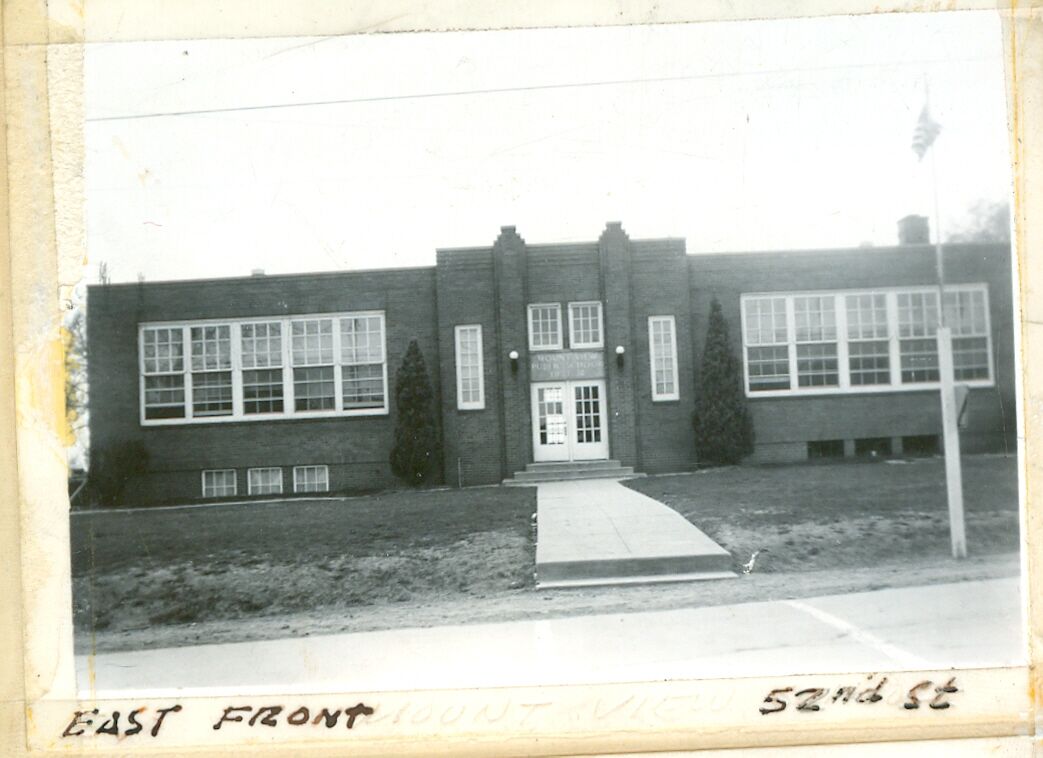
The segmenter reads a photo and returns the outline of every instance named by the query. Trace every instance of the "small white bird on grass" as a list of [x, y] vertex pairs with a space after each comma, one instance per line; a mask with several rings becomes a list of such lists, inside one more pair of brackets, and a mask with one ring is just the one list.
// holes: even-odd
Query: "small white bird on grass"
[[756, 550], [752, 554], [749, 561], [743, 565], [743, 574], [747, 575], [751, 573], [754, 569], [755, 563], [758, 556], [763, 552], [768, 552], [766, 551]]

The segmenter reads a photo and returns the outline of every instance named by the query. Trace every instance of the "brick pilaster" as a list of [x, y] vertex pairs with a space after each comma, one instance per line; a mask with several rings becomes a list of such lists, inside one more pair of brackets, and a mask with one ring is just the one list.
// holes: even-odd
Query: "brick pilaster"
[[[531, 425], [526, 314], [527, 294], [527, 253], [525, 241], [512, 226], [504, 226], [493, 247], [494, 284], [496, 295], [497, 343], [499, 350], [496, 359], [502, 396], [501, 411], [503, 478], [509, 477], [532, 460]], [[513, 369], [508, 355], [512, 350], [518, 352], [517, 371]]]
[[[639, 466], [639, 453], [635, 435], [636, 407], [634, 392], [636, 350], [633, 335], [633, 310], [631, 300], [631, 259], [629, 238], [619, 222], [609, 222], [599, 239], [599, 256], [605, 332], [607, 367], [606, 385], [608, 397], [610, 456], [625, 465]], [[614, 349], [621, 344], [626, 351], [622, 368], [618, 365]]]

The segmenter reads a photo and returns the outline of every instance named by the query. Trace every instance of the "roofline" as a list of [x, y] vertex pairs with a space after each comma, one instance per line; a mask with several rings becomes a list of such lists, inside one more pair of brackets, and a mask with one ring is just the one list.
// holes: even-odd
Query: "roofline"
[[227, 283], [242, 281], [253, 281], [307, 279], [355, 275], [434, 271], [437, 266], [433, 264], [428, 266], [389, 267], [366, 269], [350, 269], [331, 271], [299, 272], [278, 274], [266, 274], [220, 277], [211, 277], [184, 279], [146, 280], [142, 282], [90, 283], [87, 288], [101, 287], [106, 288], [130, 288], [144, 285], [149, 286], [165, 285], [199, 284], [215, 282]]
[[[574, 246], [598, 246], [600, 239], [580, 240], [553, 242], [525, 243], [526, 249], [535, 249], [556, 248]], [[490, 251], [495, 247], [495, 243], [482, 246], [442, 247], [436, 248], [436, 253], [459, 252], [469, 252]], [[663, 243], [678, 242], [686, 245], [686, 237], [680, 237], [672, 236], [670, 237], [636, 238], [630, 238], [631, 244]]]
[[[932, 243], [921, 243], [911, 244], [907, 243], [884, 246], [874, 246], [802, 248], [775, 250], [741, 250], [722, 252], [687, 252], [686, 257], [693, 259], [724, 257], [795, 255], [827, 254], [855, 254], [907, 252], [927, 252], [934, 253], [936, 246]], [[981, 242], [949, 242], [941, 244], [943, 249], [994, 248], [1008, 250], [1012, 249], [1012, 243], [1001, 241], [983, 241]]]

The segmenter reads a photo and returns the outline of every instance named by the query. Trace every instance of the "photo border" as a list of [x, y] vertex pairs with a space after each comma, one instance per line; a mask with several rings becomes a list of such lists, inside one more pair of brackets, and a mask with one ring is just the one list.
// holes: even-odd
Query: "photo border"
[[[301, 2], [90, 0], [86, 3], [16, 0], [3, 6], [6, 137], [0, 146], [5, 171], [3, 212], [8, 234], [0, 255], [0, 429], [8, 442], [0, 454], [0, 555], [8, 557], [0, 576], [0, 595], [11, 612], [0, 617], [0, 743], [20, 755], [28, 748], [71, 752], [114, 749], [115, 740], [62, 742], [60, 735], [76, 705], [72, 641], [64, 392], [60, 308], [70, 297], [86, 258], [83, 204], [83, 42], [277, 36], [679, 22], [928, 10], [922, 2], [707, 2], [695, 8], [679, 0], [651, 4], [542, 2], [511, 5], [485, 1], [436, 8], [412, 0], [330, 7], [317, 0]], [[309, 749], [362, 755], [429, 753], [435, 739], [439, 750], [456, 754], [501, 754], [648, 750], [1035, 734], [1043, 641], [1043, 519], [1034, 498], [1043, 483], [1041, 448], [1043, 380], [1027, 357], [1043, 352], [1043, 256], [1036, 254], [1030, 209], [1043, 211], [1043, 161], [1040, 157], [1043, 77], [1043, 13], [1037, 1], [1002, 4], [1014, 188], [1013, 205], [1020, 297], [1016, 353], [1021, 358], [1019, 434], [1021, 471], [1023, 595], [1027, 611], [1030, 667], [958, 672], [966, 688], [960, 708], [945, 712], [830, 712], [814, 721], [792, 712], [775, 722], [760, 721], [755, 707], [778, 682], [836, 683], [853, 678], [835, 675], [437, 692], [345, 693], [337, 703], [372, 701], [385, 713], [449, 701], [477, 709], [503, 700], [547, 704], [479, 728], [431, 717], [413, 723], [385, 721], [309, 745]], [[119, 751], [172, 748], [189, 733], [225, 754], [299, 755], [301, 737], [282, 729], [270, 733], [289, 741], [278, 743], [248, 732], [250, 742], [223, 743], [205, 719], [186, 731], [167, 731], [139, 748], [119, 742]], [[644, 709], [613, 724], [590, 710], [597, 704], [626, 714], [642, 702]], [[210, 713], [242, 698], [184, 698]], [[662, 702], [684, 703], [693, 696], [712, 705], [663, 711]], [[957, 2], [956, 9], [997, 9], [997, 2]], [[290, 702], [331, 702], [330, 695], [282, 698]], [[715, 709], [709, 693], [737, 704]]]

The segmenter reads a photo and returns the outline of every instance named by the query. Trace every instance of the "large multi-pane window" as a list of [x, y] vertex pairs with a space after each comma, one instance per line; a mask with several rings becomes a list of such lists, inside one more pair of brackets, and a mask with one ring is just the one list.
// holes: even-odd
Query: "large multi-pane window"
[[817, 387], [838, 386], [839, 380], [835, 298], [832, 294], [827, 296], [814, 295], [794, 297], [793, 302], [795, 333], [798, 387]]
[[[747, 393], [752, 394], [773, 392], [874, 391], [928, 386], [939, 381], [937, 331], [943, 315], [939, 311], [938, 287], [885, 289], [887, 290], [750, 295], [742, 297], [743, 341]], [[944, 324], [952, 329], [955, 380], [984, 386], [992, 382], [987, 286], [979, 285], [949, 285], [944, 292]]]
[[786, 297], [757, 297], [744, 301], [744, 316], [746, 327], [746, 356], [749, 387], [751, 391], [790, 389], [789, 334]]
[[140, 333], [141, 419], [144, 425], [312, 415], [387, 413], [387, 382], [384, 317], [380, 312], [203, 323], [142, 325]]
[[599, 348], [603, 346], [602, 306], [600, 302], [577, 302], [568, 304], [570, 331], [570, 347], [575, 349], [592, 348]]
[[191, 350], [192, 409], [194, 417], [231, 415], [233, 411], [231, 346], [230, 329], [229, 325], [205, 325], [190, 328]]
[[482, 331], [480, 325], [460, 325], [455, 328], [455, 347], [457, 390], [457, 407], [461, 410], [475, 410], [484, 408], [484, 390], [482, 344]]
[[528, 306], [529, 338], [529, 348], [534, 351], [545, 350], [560, 350], [563, 346], [561, 319], [561, 305], [556, 304], [534, 304]]
[[185, 390], [183, 336], [183, 328], [146, 328], [142, 335], [143, 411], [143, 419], [176, 419], [185, 417]]
[[284, 407], [282, 326], [280, 322], [243, 323], [240, 328], [241, 342], [243, 397], [243, 410], [244, 414], [281, 413]]
[[939, 380], [939, 361], [937, 352], [936, 335], [938, 324], [938, 304], [937, 291], [897, 292], [897, 299], [901, 364], [901, 378], [903, 383], [932, 382]]
[[989, 334], [985, 290], [948, 290], [944, 294], [944, 305], [945, 323], [952, 327], [954, 373], [956, 381], [988, 380], [990, 373], [990, 357]]
[[673, 400], [679, 399], [675, 321], [674, 316], [653, 316], [648, 319], [649, 335], [652, 401]]
[[336, 392], [333, 339], [333, 319], [329, 318], [314, 319], [296, 319], [291, 322], [291, 360], [293, 368], [293, 386], [296, 411], [326, 411], [336, 409]]
[[384, 375], [384, 347], [383, 316], [375, 314], [340, 318], [340, 354], [343, 409], [366, 409], [383, 408], [385, 400]]
[[882, 293], [859, 293], [846, 295], [844, 299], [846, 310], [850, 384], [854, 386], [886, 385], [891, 382], [886, 295]]

